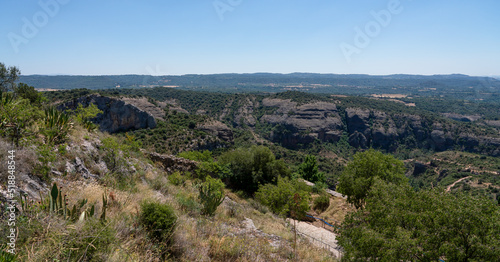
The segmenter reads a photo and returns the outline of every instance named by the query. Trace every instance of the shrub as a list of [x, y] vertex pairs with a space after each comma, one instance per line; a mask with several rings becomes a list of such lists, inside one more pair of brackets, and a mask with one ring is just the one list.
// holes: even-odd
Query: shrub
[[230, 177], [231, 171], [229, 167], [229, 165], [223, 165], [218, 162], [203, 162], [201, 163], [200, 163], [195, 171], [197, 177], [199, 178], [203, 178], [207, 176], [224, 179], [225, 178]]
[[140, 222], [145, 228], [148, 232], [149, 236], [153, 239], [160, 242], [166, 242], [170, 243], [172, 241], [171, 237], [174, 231], [176, 226], [177, 218], [172, 207], [168, 205], [155, 202], [143, 202], [141, 205], [141, 211]]
[[314, 199], [313, 209], [314, 209], [320, 212], [320, 213], [323, 212], [329, 207], [330, 203], [330, 198], [327, 194], [323, 194], [318, 197]]
[[30, 135], [33, 133], [30, 129], [33, 124], [40, 116], [40, 112], [25, 99], [15, 99], [12, 93], [5, 93], [0, 91], [0, 135], [10, 137], [12, 141], [18, 146], [20, 143], [22, 138]]
[[199, 186], [199, 199], [203, 206], [202, 210], [202, 214], [212, 216], [214, 215], [217, 208], [222, 202], [224, 198], [224, 186], [223, 182], [219, 179], [214, 179], [207, 175], [206, 181]]
[[325, 192], [325, 188], [328, 186], [324, 183], [322, 182], [317, 182], [312, 188], [312, 192], [314, 193], [321, 194]]
[[269, 184], [262, 185], [256, 193], [256, 199], [261, 203], [269, 207], [274, 213], [287, 216], [291, 215], [299, 219], [304, 217], [306, 212], [309, 210], [309, 205], [310, 193], [304, 189], [308, 187], [305, 183], [280, 177], [278, 181], [277, 185]]
[[247, 194], [252, 194], [258, 189], [259, 184], [276, 183], [277, 178], [280, 176], [288, 176], [291, 174], [283, 161], [276, 160], [274, 155], [269, 148], [262, 146], [253, 146], [250, 148], [239, 148], [233, 151], [224, 153], [220, 158], [221, 165], [228, 165], [232, 172], [228, 175], [227, 180], [228, 184], [233, 188], [239, 190], [244, 190]]
[[35, 88], [24, 83], [19, 83], [14, 89], [14, 91], [15, 95], [21, 98], [29, 100], [31, 104], [38, 105], [38, 106], [46, 99], [39, 92], [35, 90]]
[[178, 171], [175, 171], [175, 172], [171, 174], [167, 177], [170, 183], [177, 186], [182, 185], [186, 182], [187, 178]]
[[77, 108], [78, 109], [68, 111], [76, 116], [76, 121], [89, 131], [93, 131], [97, 129], [97, 125], [90, 121], [94, 118], [99, 114], [103, 112], [103, 111], [99, 109], [98, 108], [95, 104], [91, 103], [88, 107], [84, 107], [80, 103]]
[[201, 209], [200, 205], [196, 200], [194, 196], [186, 194], [187, 193], [179, 192], [181, 193], [176, 194], [176, 198], [177, 202], [182, 210], [189, 213], [190, 215], [194, 215], [199, 214], [199, 213]]

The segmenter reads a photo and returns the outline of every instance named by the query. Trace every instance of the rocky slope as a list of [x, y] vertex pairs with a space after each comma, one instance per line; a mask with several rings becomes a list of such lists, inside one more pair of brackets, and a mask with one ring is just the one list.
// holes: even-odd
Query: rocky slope
[[453, 122], [440, 119], [434, 119], [420, 115], [387, 113], [381, 111], [351, 107], [339, 110], [334, 103], [322, 102], [315, 102], [299, 105], [291, 100], [275, 99], [264, 99], [261, 106], [273, 109], [271, 113], [263, 115], [259, 120], [262, 124], [270, 124], [273, 128], [269, 136], [270, 140], [280, 143], [285, 146], [292, 147], [309, 144], [317, 139], [324, 142], [337, 142], [343, 135], [347, 136], [349, 144], [354, 147], [363, 148], [373, 147], [393, 151], [402, 145], [412, 149], [416, 147], [440, 151], [458, 149], [471, 152], [484, 153], [494, 156], [500, 156], [500, 139], [493, 136], [478, 134], [476, 129], [466, 128]]
[[[400, 147], [428, 149], [437, 151], [458, 150], [500, 156], [500, 135], [485, 131], [484, 127], [472, 124], [465, 124], [438, 116], [421, 115], [404, 112], [376, 110], [342, 104], [336, 100], [324, 101], [312, 99], [304, 103], [299, 103], [290, 99], [270, 98], [260, 98], [256, 96], [245, 96], [240, 98], [235, 97], [208, 122], [196, 124], [196, 128], [227, 142], [232, 143], [234, 129], [250, 129], [254, 132], [271, 141], [290, 148], [300, 148], [316, 141], [336, 143], [343, 138], [352, 146], [358, 148], [377, 148], [393, 152]], [[96, 119], [102, 130], [110, 132], [117, 132], [140, 128], [152, 128], [156, 126], [155, 118], [150, 114], [121, 100], [95, 95], [78, 98], [61, 106], [65, 108], [75, 108], [79, 102], [85, 106], [92, 102], [105, 112]], [[190, 113], [176, 104], [177, 111], [186, 114]], [[195, 112], [200, 115], [208, 109], [200, 107]], [[158, 111], [151, 107], [152, 103], [148, 108], [149, 112]], [[269, 128], [262, 132], [262, 126]], [[226, 124], [233, 125], [232, 129]]]

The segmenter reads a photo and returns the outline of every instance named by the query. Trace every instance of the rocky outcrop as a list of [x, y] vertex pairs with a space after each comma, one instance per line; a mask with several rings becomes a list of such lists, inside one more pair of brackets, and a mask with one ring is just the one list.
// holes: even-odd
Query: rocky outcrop
[[232, 142], [233, 140], [233, 133], [231, 129], [226, 125], [219, 121], [210, 121], [212, 122], [207, 122], [200, 125], [196, 127], [196, 128], [216, 137], [226, 142]]
[[254, 111], [254, 108], [258, 107], [259, 103], [253, 98], [253, 99], [249, 98], [246, 98], [243, 103], [238, 109], [236, 114], [235, 115], [234, 121], [236, 125], [246, 125], [252, 127], [254, 127], [256, 123], [256, 119], [253, 115]]
[[198, 163], [195, 161], [190, 160], [178, 157], [171, 155], [163, 155], [156, 153], [143, 151], [150, 159], [161, 164], [166, 171], [171, 172], [175, 170], [182, 171], [186, 171], [193, 172], [196, 168]]
[[419, 115], [401, 114], [389, 114], [381, 111], [357, 108], [347, 108], [342, 112], [338, 110], [335, 104], [324, 102], [317, 102], [300, 105], [290, 100], [276, 99], [263, 99], [263, 106], [275, 110], [270, 113], [264, 115], [258, 120], [264, 123], [271, 124], [273, 128], [269, 138], [274, 142], [278, 142], [287, 147], [294, 147], [308, 144], [316, 140], [337, 142], [343, 134], [347, 135], [348, 141], [351, 146], [359, 148], [366, 148], [370, 147], [394, 151], [401, 146], [409, 148], [421, 148], [439, 151], [458, 149], [471, 152], [487, 154], [494, 156], [500, 156], [500, 139], [495, 136], [477, 135], [465, 128], [455, 123]]
[[149, 128], [156, 128], [156, 120], [152, 115], [140, 109], [135, 106], [118, 99], [97, 95], [91, 95], [82, 97], [63, 104], [57, 108], [61, 110], [76, 109], [80, 103], [84, 107], [94, 104], [104, 112], [96, 117], [91, 121], [98, 124], [101, 131], [112, 133], [121, 132], [131, 130]]
[[319, 102], [301, 105], [300, 106], [296, 103], [289, 100], [271, 99], [264, 99], [262, 103], [267, 107], [272, 107], [276, 108], [275, 113], [265, 115], [259, 120], [275, 126], [270, 138], [274, 141], [279, 141], [286, 146], [295, 146], [298, 144], [307, 144], [312, 142], [317, 139], [323, 141], [329, 141], [334, 142], [340, 139], [342, 132], [342, 122], [337, 110], [335, 104], [323, 102]]

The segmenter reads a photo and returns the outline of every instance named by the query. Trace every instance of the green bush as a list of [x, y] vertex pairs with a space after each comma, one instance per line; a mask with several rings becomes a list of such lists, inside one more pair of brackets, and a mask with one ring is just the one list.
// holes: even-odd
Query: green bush
[[228, 165], [232, 172], [224, 179], [228, 181], [229, 186], [235, 189], [244, 191], [249, 194], [253, 194], [258, 188], [260, 184], [276, 183], [278, 177], [282, 176], [286, 177], [290, 176], [290, 171], [284, 162], [280, 160], [276, 160], [274, 155], [269, 148], [262, 146], [253, 146], [249, 148], [239, 148], [233, 151], [227, 152], [220, 157], [220, 161], [222, 165]]
[[202, 183], [199, 187], [199, 199], [203, 206], [202, 210], [202, 214], [212, 216], [214, 215], [217, 208], [222, 202], [224, 198], [224, 183], [219, 179], [214, 179], [207, 175], [206, 181]]
[[321, 194], [325, 193], [325, 188], [326, 190], [327, 186], [325, 183], [321, 182], [316, 182], [312, 188], [312, 192], [314, 193]]
[[213, 160], [212, 156], [212, 152], [207, 150], [203, 150], [205, 151], [185, 151], [178, 154], [177, 156], [180, 157], [187, 159], [194, 160], [192, 161], [208, 162], [212, 162]]
[[178, 171], [175, 171], [175, 172], [169, 175], [168, 176], [167, 178], [171, 184], [178, 186], [180, 185], [184, 185], [187, 179], [186, 176], [185, 176]]
[[304, 217], [309, 208], [310, 193], [307, 190], [308, 186], [304, 183], [296, 180], [291, 180], [285, 177], [285, 178], [279, 177], [277, 185], [269, 184], [262, 185], [256, 193], [255, 198], [264, 205], [269, 207], [276, 214], [295, 217], [300, 219]]
[[330, 198], [327, 194], [323, 194], [318, 197], [314, 199], [313, 209], [319, 211], [320, 213], [323, 212], [329, 207], [330, 203]]
[[75, 115], [76, 119], [76, 121], [89, 131], [93, 131], [97, 129], [97, 125], [90, 121], [94, 118], [99, 114], [104, 112], [98, 108], [97, 105], [93, 104], [88, 105], [90, 106], [85, 107], [81, 104], [78, 105], [77, 109], [73, 110], [69, 110], [70, 113]]
[[172, 207], [168, 205], [155, 202], [143, 202], [141, 205], [141, 211], [140, 222], [145, 228], [148, 232], [149, 236], [153, 239], [161, 243], [171, 244], [172, 240], [172, 236], [176, 226], [177, 218]]
[[41, 95], [42, 94], [37, 91], [36, 91], [34, 87], [23, 83], [19, 83], [14, 89], [14, 94], [20, 98], [29, 100], [31, 104], [40, 106], [43, 101], [47, 99]]
[[22, 139], [34, 134], [32, 130], [33, 125], [41, 116], [41, 112], [34, 106], [30, 104], [28, 100], [24, 99], [16, 99], [12, 93], [5, 93], [0, 90], [0, 135], [8, 137], [17, 145], [21, 144]]
[[209, 176], [223, 179], [230, 176], [231, 172], [229, 165], [223, 165], [218, 162], [203, 162], [198, 165], [196, 171], [195, 169], [196, 177], [201, 178], [205, 178], [203, 177]]
[[177, 202], [182, 210], [190, 214], [191, 215], [195, 215], [199, 214], [201, 210], [200, 203], [197, 202], [194, 196], [186, 194], [187, 193], [181, 192], [175, 195]]

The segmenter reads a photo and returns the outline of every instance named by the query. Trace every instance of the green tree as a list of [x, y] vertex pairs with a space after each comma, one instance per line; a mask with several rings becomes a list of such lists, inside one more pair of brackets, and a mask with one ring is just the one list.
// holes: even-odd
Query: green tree
[[31, 127], [34, 122], [41, 117], [41, 112], [35, 107], [30, 104], [28, 100], [24, 99], [15, 98], [13, 94], [9, 92], [2, 92], [0, 89], [0, 135], [10, 137], [15, 144], [19, 145], [22, 139], [34, 133]]
[[376, 177], [389, 183], [393, 183], [399, 185], [408, 184], [408, 180], [404, 175], [405, 168], [403, 163], [390, 155], [386, 155], [378, 151], [371, 149], [364, 152], [359, 152], [354, 155], [354, 159], [347, 166], [344, 170], [339, 179], [339, 183], [337, 187], [337, 191], [347, 196], [347, 201], [359, 209], [364, 205], [366, 197]]
[[301, 177], [311, 182], [315, 183], [319, 182], [324, 183], [325, 181], [324, 173], [318, 171], [318, 167], [316, 157], [312, 155], [307, 155], [304, 161], [299, 167], [299, 168], [298, 172]]
[[441, 258], [451, 261], [496, 261], [500, 256], [500, 210], [490, 199], [474, 197], [467, 193], [462, 192], [454, 194], [447, 193], [440, 189], [421, 190], [416, 192], [409, 186], [397, 186], [377, 179], [368, 195], [365, 208], [352, 213], [347, 216], [339, 230], [338, 242], [344, 249], [344, 261], [437, 261]]
[[222, 165], [228, 165], [231, 170], [231, 172], [225, 179], [230, 186], [236, 189], [252, 194], [257, 190], [260, 184], [272, 183], [276, 183], [278, 176], [289, 176], [290, 174], [289, 170], [283, 162], [279, 160], [276, 160], [274, 155], [270, 149], [264, 146], [253, 146], [250, 148], [239, 148], [233, 151], [227, 152], [220, 157], [220, 161]]
[[19, 78], [20, 72], [20, 71], [16, 66], [6, 67], [4, 63], [0, 63], [0, 91], [4, 91], [14, 90], [15, 86], [15, 81]]
[[19, 83], [14, 89], [14, 91], [15, 95], [21, 98], [29, 100], [31, 104], [38, 105], [40, 105], [44, 99], [44, 97], [37, 91], [36, 91], [34, 87], [23, 83]]

